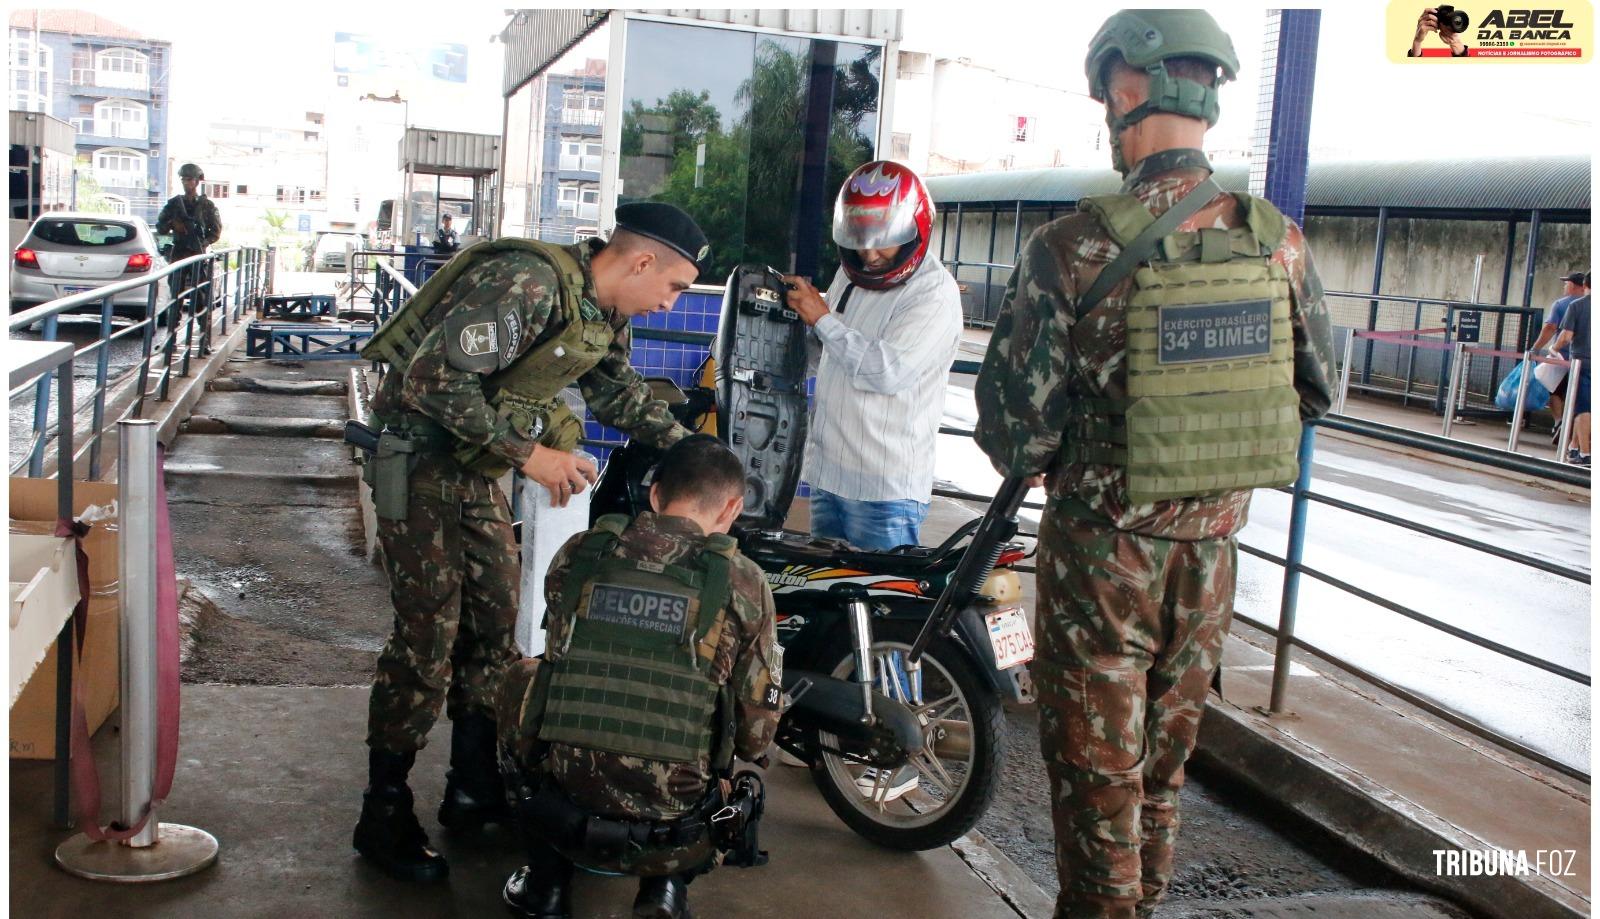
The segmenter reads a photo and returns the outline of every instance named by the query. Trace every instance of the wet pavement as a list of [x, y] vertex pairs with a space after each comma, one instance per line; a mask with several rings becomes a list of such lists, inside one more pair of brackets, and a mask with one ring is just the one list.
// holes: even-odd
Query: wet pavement
[[[1304, 564], [1434, 618], [1578, 672], [1589, 673], [1591, 586], [1327, 506], [1311, 504]], [[1306, 577], [1301, 581], [1297, 634], [1308, 642], [1570, 765], [1588, 769], [1591, 735], [1590, 687], [1478, 647]], [[1592, 565], [1589, 497], [1451, 466], [1323, 434], [1318, 436], [1312, 491], [1465, 537], [1548, 560], [1588, 574]], [[1001, 480], [970, 437], [940, 435], [936, 473], [940, 484], [977, 494], [991, 495]], [[1241, 553], [1236, 607], [1241, 614], [1273, 624], [1278, 621], [1282, 587], [1282, 567]], [[1240, 543], [1281, 557], [1288, 545], [1289, 495], [1258, 489]], [[968, 377], [953, 377], [947, 392], [945, 425], [969, 430], [976, 419]], [[1022, 510], [1025, 531], [1036, 529], [1039, 510]], [[1029, 500], [1043, 501], [1037, 489]]]

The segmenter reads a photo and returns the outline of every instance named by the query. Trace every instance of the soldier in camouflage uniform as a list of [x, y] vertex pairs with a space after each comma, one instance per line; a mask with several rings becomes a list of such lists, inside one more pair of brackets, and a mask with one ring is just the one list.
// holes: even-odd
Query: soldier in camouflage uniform
[[[200, 185], [204, 180], [204, 172], [197, 164], [185, 163], [180, 167], [179, 176], [184, 193], [171, 197], [166, 203], [157, 218], [156, 232], [173, 236], [169, 261], [174, 262], [203, 253], [220, 239], [222, 224], [217, 207], [210, 198], [200, 193]], [[211, 279], [211, 263], [208, 261], [179, 271], [168, 277], [170, 293], [175, 297], [182, 291], [200, 282]], [[210, 296], [209, 287], [196, 294], [194, 309], [203, 309]]]
[[[598, 419], [663, 448], [687, 435], [630, 364], [632, 317], [668, 308], [694, 280], [707, 251], [704, 236], [686, 214], [671, 205], [648, 203], [617, 208], [618, 229], [609, 242], [557, 247], [525, 240], [499, 240], [466, 250], [412, 298], [421, 312], [397, 313], [372, 341], [390, 342], [401, 325], [417, 340], [413, 354], [381, 349], [368, 356], [392, 362], [373, 402], [373, 420], [386, 429], [371, 463], [382, 554], [395, 610], [394, 629], [380, 655], [369, 706], [369, 782], [353, 845], [383, 870], [405, 880], [439, 880], [448, 869], [415, 819], [407, 775], [443, 704], [452, 722], [451, 767], [438, 819], [447, 828], [464, 830], [507, 819], [495, 751], [494, 695], [503, 672], [517, 659], [513, 641], [520, 572], [508, 501], [496, 480], [512, 467], [544, 485], [561, 506], [595, 479], [593, 464], [571, 453], [582, 425], [558, 398], [559, 390], [575, 381]], [[398, 460], [397, 482], [380, 468]]]
[[[529, 848], [529, 864], [509, 879], [504, 898], [515, 914], [541, 919], [569, 916], [568, 885], [574, 861], [594, 870], [641, 875], [635, 917], [687, 917], [687, 881], [716, 863], [718, 854], [709, 837], [706, 807], [734, 757], [755, 761], [773, 740], [780, 714], [781, 649], [776, 640], [774, 601], [761, 570], [736, 550], [726, 532], [743, 507], [744, 478], [739, 460], [715, 437], [694, 434], [669, 450], [659, 465], [651, 491], [652, 508], [622, 528], [626, 518], [611, 518], [568, 541], [554, 558], [546, 579], [547, 643], [543, 657], [515, 663], [502, 682], [498, 701], [502, 766]], [[698, 595], [699, 607], [689, 615], [698, 667], [690, 672], [689, 683], [703, 682], [719, 699], [713, 717], [691, 716], [688, 733], [699, 735], [699, 750], [687, 755], [631, 755], [617, 750], [643, 748], [626, 736], [584, 739], [587, 721], [563, 719], [561, 678], [591, 645], [573, 638], [581, 623], [605, 619], [601, 627], [638, 624], [617, 616], [626, 603], [601, 604], [598, 598], [622, 577], [584, 564], [585, 544], [598, 537], [603, 548], [594, 557], [641, 561], [648, 572], [694, 569], [709, 551], [725, 557], [723, 601], [714, 600], [712, 568], [699, 567], [698, 594], [656, 574], [658, 590], [634, 588], [632, 596]], [[600, 683], [587, 683], [582, 718], [601, 720], [595, 708], [598, 684], [620, 695], [624, 709], [649, 710], [644, 733], [652, 733], [670, 720], [663, 700], [643, 701], [651, 687], [630, 682], [613, 662]], [[644, 833], [654, 827], [653, 843], [599, 852], [563, 831], [563, 824], [593, 817]], [[663, 670], [634, 668], [660, 684]]]
[[[1116, 167], [1127, 176], [1122, 195], [1084, 199], [1077, 214], [1046, 224], [1026, 242], [976, 384], [977, 442], [1005, 476], [1041, 477], [1049, 494], [1039, 533], [1037, 656], [1032, 668], [1041, 703], [1041, 748], [1050, 775], [1060, 889], [1057, 918], [1151, 916], [1171, 878], [1179, 789], [1231, 617], [1236, 567], [1236, 533], [1245, 523], [1252, 486], [1292, 481], [1300, 420], [1321, 417], [1329, 409], [1333, 360], [1324, 295], [1301, 230], [1262, 200], [1217, 192], [1200, 145], [1216, 114], [1216, 86], [1237, 72], [1230, 40], [1203, 11], [1145, 10], [1116, 13], [1093, 40], [1087, 64], [1093, 96], [1106, 104]], [[1207, 283], [1161, 286], [1161, 270], [1246, 272], [1265, 294], [1252, 302], [1188, 306]], [[1182, 330], [1209, 327], [1227, 309], [1260, 321], [1259, 351], [1253, 334], [1236, 351], [1186, 344]], [[1166, 385], [1179, 409], [1154, 429], [1141, 427], [1138, 406], [1162, 401], [1141, 395]], [[1141, 228], [1179, 206], [1193, 215], [1140, 238]], [[1221, 380], [1221, 397], [1182, 382], [1201, 369]], [[1197, 424], [1190, 415], [1206, 399], [1214, 400]], [[1203, 444], [1207, 430], [1240, 426]], [[1223, 292], [1212, 298], [1238, 301], [1252, 295]], [[1135, 253], [1119, 267], [1112, 264], [1126, 248]]]

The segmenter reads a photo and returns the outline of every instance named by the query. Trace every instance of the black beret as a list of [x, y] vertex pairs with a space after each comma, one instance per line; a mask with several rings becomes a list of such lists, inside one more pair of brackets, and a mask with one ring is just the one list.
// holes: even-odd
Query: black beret
[[618, 206], [615, 212], [617, 228], [656, 240], [681, 254], [699, 269], [709, 252], [709, 244], [702, 230], [686, 212], [674, 205], [661, 202], [637, 202]]

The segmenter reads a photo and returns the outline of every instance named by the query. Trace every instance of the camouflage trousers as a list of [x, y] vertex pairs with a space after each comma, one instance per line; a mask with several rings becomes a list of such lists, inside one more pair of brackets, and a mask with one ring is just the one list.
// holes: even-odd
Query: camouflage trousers
[[1060, 890], [1055, 915], [1059, 919], [1127, 919], [1151, 915], [1171, 880], [1184, 764], [1194, 748], [1209, 682], [1218, 664], [1231, 615], [1236, 576], [1236, 544], [1233, 539], [1180, 542], [1127, 533], [1093, 522], [1069, 518], [1052, 506], [1044, 511], [1039, 535], [1039, 641], [1032, 672], [1039, 687], [1041, 749], [1050, 780]]
[[[542, 659], [525, 658], [512, 664], [502, 678], [497, 695], [497, 728], [499, 759], [507, 790], [514, 796], [521, 790], [531, 791], [543, 782], [556, 781], [570, 799], [579, 798], [588, 801], [625, 799], [630, 789], [642, 798], [660, 795], [657, 787], [666, 779], [649, 771], [629, 774], [626, 770], [609, 776], [616, 788], [566, 788], [548, 771], [547, 744], [537, 739], [540, 726], [534, 687]], [[706, 871], [721, 861], [721, 854], [706, 835], [687, 845], [642, 847], [629, 843], [618, 858], [600, 859], [574, 846], [552, 838], [539, 826], [524, 825], [520, 827], [530, 841], [530, 858], [561, 859], [597, 872], [634, 875], [642, 877]], [[619, 805], [600, 816], [616, 816], [625, 810]], [[602, 753], [597, 755], [608, 762], [617, 759]], [[588, 751], [569, 751], [582, 758]]]
[[517, 614], [520, 568], [506, 495], [493, 480], [464, 469], [446, 455], [422, 454], [410, 478], [407, 519], [377, 521], [395, 616], [393, 631], [379, 656], [369, 707], [368, 745], [375, 749], [401, 753], [422, 748], [443, 704], [452, 719], [473, 711], [494, 717], [495, 692], [502, 674], [517, 657], [513, 634]]

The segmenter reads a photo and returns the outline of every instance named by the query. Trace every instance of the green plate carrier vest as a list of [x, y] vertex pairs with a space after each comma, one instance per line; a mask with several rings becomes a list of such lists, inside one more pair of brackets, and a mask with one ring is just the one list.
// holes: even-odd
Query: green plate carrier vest
[[[1287, 271], [1270, 258], [1287, 233], [1286, 219], [1267, 200], [1236, 194], [1246, 219], [1244, 226], [1173, 233], [1160, 242], [1151, 258], [1132, 270], [1133, 289], [1125, 304], [1126, 357], [1114, 365], [1108, 388], [1127, 393], [1124, 399], [1079, 397], [1073, 405], [1063, 448], [1067, 461], [1119, 466], [1126, 471], [1129, 501], [1138, 504], [1289, 484], [1296, 479], [1300, 430], [1299, 397], [1293, 385], [1293, 341]], [[1084, 198], [1079, 209], [1094, 214], [1112, 239], [1125, 248], [1156, 219], [1135, 195], [1119, 194]], [[1081, 355], [1100, 328], [1094, 306], [1073, 326], [1074, 347]]]
[[[585, 318], [583, 291], [586, 283], [581, 263], [563, 247], [537, 240], [501, 238], [466, 249], [437, 272], [360, 348], [362, 358], [388, 364], [392, 371], [404, 373], [424, 338], [441, 320], [434, 309], [462, 274], [485, 257], [508, 251], [535, 252], [555, 266], [558, 282], [557, 301], [545, 330], [559, 329], [504, 369], [485, 378], [485, 394], [489, 403], [518, 433], [550, 448], [569, 451], [575, 448], [583, 426], [557, 394], [595, 366], [607, 353], [616, 332], [593, 305], [588, 309], [596, 318]], [[480, 445], [463, 445], [454, 452], [458, 463], [495, 478], [511, 468], [508, 462]]]
[[572, 626], [558, 657], [545, 663], [551, 671], [538, 739], [667, 762], [694, 763], [707, 756], [717, 769], [732, 758], [731, 737], [719, 737], [714, 721], [722, 688], [710, 675], [716, 648], [704, 646], [729, 599], [729, 566], [737, 544], [724, 534], [712, 535], [693, 567], [636, 561], [615, 556], [614, 549], [628, 522], [624, 515], [607, 515], [580, 543], [568, 573], [572, 584], [582, 586], [567, 593]]

